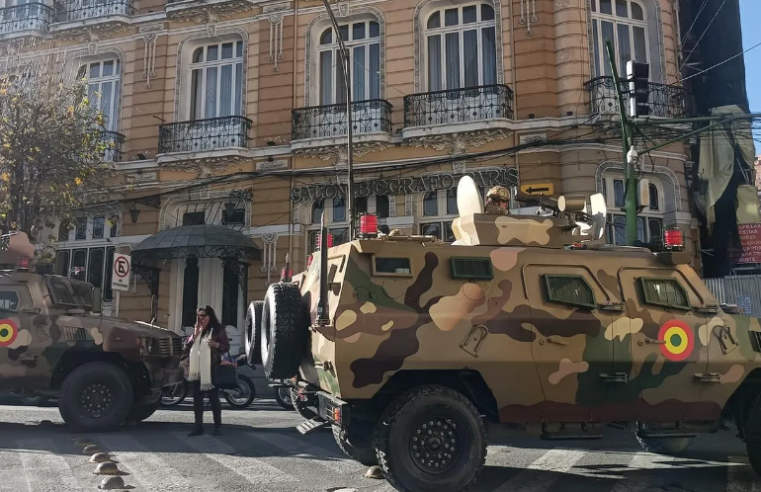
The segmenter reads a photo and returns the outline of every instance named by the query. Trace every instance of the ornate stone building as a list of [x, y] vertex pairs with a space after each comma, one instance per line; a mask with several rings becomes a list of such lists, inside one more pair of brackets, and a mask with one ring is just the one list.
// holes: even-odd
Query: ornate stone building
[[[87, 75], [109, 120], [103, 134], [117, 145], [111, 157], [122, 178], [108, 205], [84, 214], [75, 228], [60, 227], [57, 271], [103, 285], [111, 307], [110, 264], [113, 251], [131, 252], [134, 265], [133, 290], [120, 296], [119, 314], [178, 328], [192, 323], [195, 306], [208, 303], [215, 307], [226, 325], [241, 326], [247, 302], [262, 295], [268, 283], [277, 280], [288, 251], [297, 272], [313, 249], [320, 215], [324, 210], [336, 241], [346, 240], [347, 208], [345, 199], [347, 118], [337, 39], [321, 0], [117, 0], [26, 3], [6, 0], [0, 20], [0, 59], [54, 56], [61, 69]], [[652, 118], [678, 119], [686, 115], [687, 98], [678, 81], [675, 40], [679, 38], [673, 0], [344, 0], [331, 3], [351, 58], [352, 120], [359, 209], [379, 214], [381, 226], [450, 239], [450, 224], [457, 212], [453, 189], [462, 173], [473, 173], [484, 189], [494, 184], [541, 188], [564, 194], [605, 192], [610, 210], [609, 241], [623, 242], [623, 181], [616, 98], [604, 47], [605, 40], [613, 41], [620, 70], [630, 58], [650, 64]], [[686, 229], [691, 250], [695, 240], [684, 171], [689, 159], [684, 143], [675, 143], [640, 161], [640, 240], [659, 236], [665, 224], [677, 224]]]

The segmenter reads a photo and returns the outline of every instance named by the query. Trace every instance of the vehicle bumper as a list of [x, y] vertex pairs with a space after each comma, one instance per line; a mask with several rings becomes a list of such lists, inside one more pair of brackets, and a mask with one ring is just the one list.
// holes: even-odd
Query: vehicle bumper
[[350, 405], [346, 402], [336, 397], [329, 393], [322, 391], [316, 392], [318, 416], [324, 420], [329, 422], [342, 428], [347, 426], [351, 418], [351, 412]]

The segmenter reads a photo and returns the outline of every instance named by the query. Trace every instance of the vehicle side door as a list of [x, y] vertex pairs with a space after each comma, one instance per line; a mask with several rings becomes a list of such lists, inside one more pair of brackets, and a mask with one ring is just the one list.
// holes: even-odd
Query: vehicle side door
[[33, 334], [33, 327], [34, 315], [33, 304], [28, 287], [24, 285], [0, 285], [0, 387], [7, 388], [14, 388], [27, 387], [33, 383], [36, 360], [34, 351], [35, 347], [35, 340]]
[[595, 409], [606, 403], [608, 387], [606, 379], [613, 376], [613, 342], [604, 335], [611, 318], [610, 314], [600, 308], [600, 304], [607, 305], [611, 299], [589, 269], [583, 266], [529, 265], [524, 271], [524, 279], [531, 307], [533, 330], [536, 335], [532, 345], [532, 352], [547, 403], [560, 403], [568, 406], [551, 419], [557, 421], [582, 421], [588, 420], [591, 412], [597, 417]]
[[632, 268], [624, 267], [619, 270], [619, 277], [627, 308], [627, 314], [632, 320], [631, 350], [640, 397], [636, 403], [640, 421], [651, 422], [669, 422], [703, 418], [699, 413], [700, 406], [693, 405], [701, 399], [702, 385], [696, 376], [706, 373], [708, 364], [708, 350], [697, 338], [700, 327], [705, 324], [706, 318], [700, 311], [703, 301], [686, 277], [677, 270], [666, 268]]

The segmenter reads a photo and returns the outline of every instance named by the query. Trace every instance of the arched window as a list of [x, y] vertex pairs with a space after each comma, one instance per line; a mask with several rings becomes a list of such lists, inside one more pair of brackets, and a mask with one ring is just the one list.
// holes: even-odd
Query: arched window
[[318, 200], [314, 202], [312, 209], [312, 218], [311, 220], [313, 224], [320, 224], [322, 216], [324, 209], [324, 200]]
[[243, 44], [242, 40], [236, 40], [201, 46], [195, 49], [192, 55], [191, 66], [191, 108], [190, 112], [191, 120], [197, 120], [229, 116], [240, 116], [244, 114], [242, 101], [243, 89]]
[[118, 132], [118, 101], [121, 73], [121, 67], [118, 59], [107, 59], [94, 61], [80, 65], [77, 75], [79, 79], [86, 78], [89, 86], [89, 99], [95, 106], [96, 110], [102, 112], [104, 116], [104, 130], [112, 132]]
[[[603, 177], [602, 188], [608, 209], [607, 226], [607, 243], [626, 246], [625, 186], [624, 176], [620, 174], [614, 174]], [[644, 191], [646, 185], [648, 193], [646, 206], [637, 214], [637, 235], [639, 240], [645, 242], [657, 241], [663, 235], [664, 214], [660, 202], [662, 194], [662, 189], [655, 178], [649, 178], [649, 182], [639, 181], [640, 191]], [[644, 199], [641, 192], [638, 197], [638, 202]]]
[[427, 63], [427, 75], [428, 91], [450, 90], [496, 84], [497, 78], [496, 64], [495, 23], [495, 14], [493, 6], [483, 3], [476, 3], [444, 8], [433, 12], [426, 18], [425, 40]]
[[[350, 70], [352, 85], [352, 101], [357, 102], [376, 99], [380, 99], [380, 31], [378, 22], [370, 20], [365, 20], [339, 26], [340, 35], [350, 53], [352, 64]], [[322, 32], [319, 39], [318, 51], [319, 67], [319, 82], [320, 106], [346, 103], [346, 92], [341, 66], [338, 40], [333, 28], [329, 27]]]
[[627, 61], [632, 60], [642, 63], [648, 63], [647, 27], [645, 10], [641, 4], [634, 0], [591, 0], [593, 32], [593, 41], [595, 72], [597, 76], [611, 76], [611, 70], [605, 45], [607, 41], [611, 42], [617, 57], [616, 63], [620, 75], [625, 75]]
[[648, 186], [649, 206], [650, 210], [656, 211], [660, 209], [659, 205], [660, 201], [659, 197], [658, 188], [654, 184], [650, 183]]

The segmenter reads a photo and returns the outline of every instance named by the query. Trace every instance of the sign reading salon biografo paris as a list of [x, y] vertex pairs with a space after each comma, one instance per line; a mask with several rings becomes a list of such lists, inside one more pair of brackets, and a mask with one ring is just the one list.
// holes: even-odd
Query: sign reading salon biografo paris
[[[366, 197], [372, 195], [402, 195], [440, 190], [455, 189], [461, 177], [466, 176], [473, 178], [477, 186], [488, 188], [499, 185], [507, 187], [513, 187], [518, 185], [518, 172], [516, 168], [485, 168], [459, 173], [432, 173], [414, 177], [394, 177], [373, 179], [355, 182], [355, 197]], [[347, 196], [347, 185], [334, 183], [320, 183], [291, 189], [291, 202], [298, 203]]]

